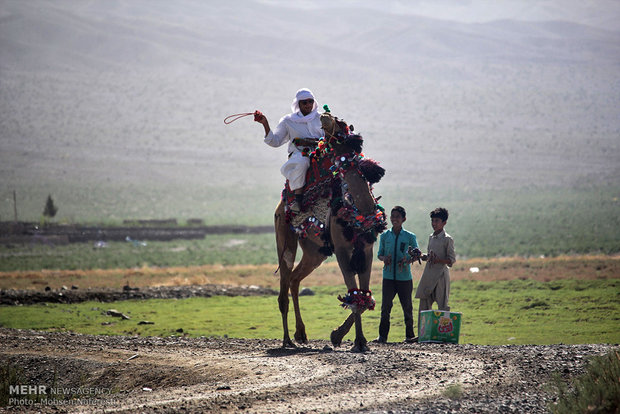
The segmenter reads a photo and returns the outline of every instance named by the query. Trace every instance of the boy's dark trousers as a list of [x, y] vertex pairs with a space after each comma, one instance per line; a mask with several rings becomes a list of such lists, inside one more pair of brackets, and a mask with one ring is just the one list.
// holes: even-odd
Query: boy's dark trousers
[[404, 281], [392, 280], [383, 278], [383, 286], [381, 312], [381, 319], [379, 329], [379, 336], [387, 341], [390, 325], [390, 315], [393, 304], [393, 299], [397, 293], [403, 310], [406, 332], [406, 338], [414, 338], [413, 308], [412, 303], [413, 280]]

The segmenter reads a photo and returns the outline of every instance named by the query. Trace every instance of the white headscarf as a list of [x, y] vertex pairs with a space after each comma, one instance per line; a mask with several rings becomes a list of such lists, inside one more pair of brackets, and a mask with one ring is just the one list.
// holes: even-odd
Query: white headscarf
[[312, 111], [316, 111], [318, 108], [318, 104], [313, 94], [310, 90], [306, 88], [302, 88], [297, 91], [294, 99], [291, 105], [292, 113], [300, 112], [299, 101], [309, 99], [313, 99], [314, 103]]
[[[292, 113], [284, 116], [280, 121], [281, 122], [287, 119], [296, 123], [306, 124], [313, 137], [317, 137], [322, 136], [323, 132], [322, 131], [320, 122], [314, 121], [321, 116], [320, 115], [317, 110], [319, 106], [312, 92], [308, 88], [303, 88], [298, 90], [294, 99], [291, 105]], [[299, 100], [314, 99], [314, 104], [310, 113], [304, 116], [301, 112], [299, 106]]]

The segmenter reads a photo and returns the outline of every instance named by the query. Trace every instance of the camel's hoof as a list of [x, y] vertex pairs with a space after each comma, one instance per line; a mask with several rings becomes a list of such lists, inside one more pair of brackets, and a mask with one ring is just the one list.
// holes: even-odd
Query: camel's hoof
[[283, 340], [283, 344], [282, 347], [285, 348], [297, 348], [297, 344], [296, 346], [289, 338]]
[[365, 344], [356, 344], [351, 348], [351, 352], [360, 353], [364, 353], [370, 351], [370, 348]]
[[337, 330], [333, 330], [330, 335], [330, 338], [331, 342], [334, 347], [338, 347], [341, 345], [342, 339], [343, 338], [339, 337], [338, 332]]
[[300, 344], [307, 344], [308, 342], [307, 336], [305, 333], [299, 335], [295, 334], [295, 341]]
[[333, 330], [330, 335], [330, 339], [333, 346], [338, 347], [341, 345], [341, 338], [339, 338], [337, 330]]

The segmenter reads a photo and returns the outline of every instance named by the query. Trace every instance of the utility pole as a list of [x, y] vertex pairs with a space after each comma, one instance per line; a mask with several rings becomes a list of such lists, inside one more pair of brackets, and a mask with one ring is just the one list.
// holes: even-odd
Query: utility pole
[[14, 208], [14, 220], [16, 224], [18, 221], [17, 207], [16, 202], [16, 192], [17, 191], [13, 190], [13, 194]]

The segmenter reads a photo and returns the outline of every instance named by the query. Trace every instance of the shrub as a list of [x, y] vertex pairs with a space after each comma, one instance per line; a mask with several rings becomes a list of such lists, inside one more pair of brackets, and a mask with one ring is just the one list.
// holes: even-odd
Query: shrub
[[10, 398], [9, 385], [19, 385], [22, 379], [22, 374], [20, 369], [5, 361], [5, 365], [0, 366], [0, 406], [7, 406]]
[[555, 374], [550, 385], [551, 391], [558, 394], [557, 402], [549, 406], [549, 410], [553, 413], [561, 414], [566, 413], [617, 413], [620, 406], [620, 351], [614, 350], [601, 357], [595, 357], [589, 362], [586, 372], [568, 383], [563, 380], [559, 373]]
[[443, 395], [447, 398], [453, 400], [458, 400], [462, 398], [463, 397], [463, 393], [461, 385], [459, 383], [455, 383], [455, 384], [450, 385], [443, 391]]
[[47, 198], [43, 213], [44, 217], [53, 218], [56, 214], [58, 210], [58, 209], [55, 205], [50, 193]]

